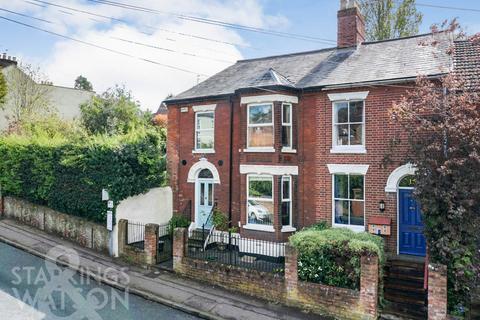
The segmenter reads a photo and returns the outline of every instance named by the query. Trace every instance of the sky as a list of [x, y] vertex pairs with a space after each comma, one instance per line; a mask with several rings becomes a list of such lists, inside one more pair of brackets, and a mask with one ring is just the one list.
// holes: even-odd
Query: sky
[[[111, 5], [94, 0], [0, 0], [0, 51], [16, 57], [23, 63], [40, 67], [46, 78], [56, 85], [72, 87], [77, 76], [82, 75], [92, 82], [95, 92], [100, 93], [117, 84], [125, 86], [141, 104], [142, 109], [155, 111], [166, 95], [179, 93], [227, 67], [238, 60], [317, 49], [335, 46], [337, 25], [336, 14], [341, 0], [110, 0]], [[456, 17], [470, 35], [480, 31], [480, 0], [419, 0], [416, 7], [425, 15], [419, 32], [427, 33], [431, 25]], [[242, 30], [235, 26], [225, 26], [222, 22], [303, 36], [311, 39], [298, 39], [291, 36], [283, 37], [266, 33]], [[433, 8], [427, 5], [461, 8]], [[39, 31], [28, 26], [44, 29]]]

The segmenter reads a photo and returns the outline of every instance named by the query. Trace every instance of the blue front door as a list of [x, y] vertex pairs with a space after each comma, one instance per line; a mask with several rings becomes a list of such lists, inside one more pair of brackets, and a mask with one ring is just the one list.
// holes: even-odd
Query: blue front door
[[197, 197], [196, 220], [196, 224], [199, 229], [205, 224], [205, 228], [212, 228], [212, 222], [207, 220], [213, 208], [214, 200], [214, 194], [213, 196], [214, 188], [214, 183], [210, 180], [203, 180], [199, 179], [197, 183]]
[[405, 254], [421, 256], [425, 256], [426, 246], [425, 238], [423, 232], [424, 228], [421, 216], [421, 210], [419, 205], [413, 197], [413, 190], [409, 189], [399, 189], [399, 254]]

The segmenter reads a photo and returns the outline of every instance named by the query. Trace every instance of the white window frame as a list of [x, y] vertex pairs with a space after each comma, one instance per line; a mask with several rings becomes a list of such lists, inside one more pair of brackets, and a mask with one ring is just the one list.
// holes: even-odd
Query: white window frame
[[[253, 103], [247, 105], [247, 149], [244, 151], [251, 152], [273, 152], [275, 151], [274, 147], [275, 143], [275, 129], [274, 118], [275, 120], [274, 103], [272, 102], [266, 102], [264, 103]], [[250, 147], [250, 139], [249, 128], [254, 127], [269, 127], [272, 127], [272, 147]], [[265, 105], [270, 105], [272, 110], [272, 123], [256, 124], [250, 124], [250, 108], [256, 106], [262, 106]]]
[[[215, 112], [213, 111], [202, 111], [200, 112], [195, 112], [195, 137], [194, 135], [195, 143], [195, 148], [192, 153], [214, 153], [215, 151]], [[213, 137], [213, 148], [203, 149], [199, 148], [197, 144], [198, 142], [198, 133], [201, 132], [205, 132], [208, 131], [212, 131]], [[209, 129], [198, 129], [198, 115], [201, 114], [210, 114], [210, 112], [213, 116], [213, 128]]]
[[[270, 232], [274, 232], [274, 221], [272, 221], [272, 225], [265, 225], [250, 223], [248, 221], [248, 205], [249, 207], [248, 201], [251, 200], [261, 201], [265, 201], [270, 202], [262, 198], [253, 198], [255, 197], [250, 198], [250, 193], [249, 195], [250, 187], [250, 179], [255, 178], [270, 178], [272, 186], [272, 196], [271, 201], [274, 205], [275, 197], [274, 199], [275, 195], [274, 176], [267, 174], [248, 174], [246, 178], [247, 178], [247, 182], [246, 187], [247, 185], [246, 212], [246, 224], [242, 228], [253, 230], [266, 231]], [[276, 213], [272, 212], [272, 217]]]
[[[289, 126], [290, 130], [290, 137], [289, 142], [290, 146], [289, 147], [285, 147], [282, 145], [282, 152], [292, 152], [294, 151], [293, 146], [293, 104], [289, 103], [282, 103], [281, 114], [282, 134], [283, 135], [283, 127], [285, 126]], [[290, 116], [289, 122], [285, 122], [284, 115], [284, 109], [285, 105], [290, 107], [289, 118]], [[282, 142], [283, 144], [283, 136], [282, 137]]]
[[[366, 153], [365, 140], [366, 142], [365, 134], [366, 130], [365, 129], [366, 125], [365, 116], [365, 109], [366, 105], [364, 99], [349, 99], [347, 100], [336, 100], [332, 102], [332, 147], [330, 151], [332, 153]], [[348, 103], [348, 119], [350, 116], [350, 102], [363, 102], [362, 115], [362, 122], [350, 122], [350, 118], [346, 123], [337, 124], [335, 120], [336, 105], [342, 103]], [[361, 124], [362, 126], [362, 144], [358, 145], [350, 145], [350, 125]], [[348, 134], [349, 144], [347, 145], [339, 145], [338, 146], [336, 136], [337, 138], [338, 130], [335, 129], [337, 125], [349, 125], [349, 130]]]
[[[366, 206], [365, 189], [366, 175], [361, 173], [353, 172], [333, 172], [332, 175], [332, 227], [341, 227], [348, 228], [356, 232], [361, 232], [365, 231], [366, 217]], [[358, 202], [363, 201], [364, 226], [358, 225], [350, 225], [350, 206], [349, 209], [349, 224], [341, 224], [335, 223], [335, 200], [356, 201]], [[348, 192], [350, 192], [350, 176], [363, 176], [363, 200], [359, 200], [339, 198], [335, 198], [335, 175], [349, 175], [348, 182]]]
[[[281, 177], [281, 193], [280, 197], [281, 197], [280, 201], [282, 205], [281, 204], [281, 208], [283, 208], [283, 202], [289, 202], [289, 224], [287, 225], [282, 225], [282, 232], [287, 232], [292, 230], [290, 229], [294, 229], [293, 226], [293, 211], [292, 213], [293, 205], [293, 194], [292, 196], [293, 187], [292, 189], [293, 180], [292, 176], [288, 175], [286, 175]], [[284, 200], [283, 196], [284, 192], [284, 182], [288, 177], [289, 183], [289, 198]], [[282, 218], [282, 212], [280, 212], [280, 218]]]

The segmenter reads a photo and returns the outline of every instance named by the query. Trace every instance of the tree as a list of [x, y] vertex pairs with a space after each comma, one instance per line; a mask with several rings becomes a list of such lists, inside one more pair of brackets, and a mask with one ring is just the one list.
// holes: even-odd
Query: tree
[[2, 110], [4, 105], [5, 104], [8, 90], [8, 88], [5, 77], [1, 69], [0, 70], [0, 110]]
[[[410, 158], [417, 168], [415, 196], [421, 204], [430, 259], [448, 266], [448, 298], [450, 311], [461, 312], [472, 289], [479, 285], [480, 269], [480, 258], [479, 254], [480, 236], [479, 230], [480, 224], [480, 135], [480, 95], [477, 89], [472, 89], [463, 75], [454, 72], [438, 81], [432, 80], [422, 77], [418, 78], [414, 89], [409, 91], [405, 97], [392, 108], [391, 114], [394, 122], [401, 125], [403, 131], [407, 133]], [[454, 55], [454, 47], [447, 51]], [[471, 41], [480, 41], [478, 35]]]
[[124, 87], [115, 86], [114, 88], [109, 89], [100, 96], [95, 96], [88, 102], [80, 106], [81, 112], [81, 120], [86, 130], [91, 134], [105, 134], [110, 135], [121, 134], [125, 134], [150, 122], [152, 116], [146, 113], [141, 111], [138, 102], [134, 101], [131, 92], [127, 91]]
[[7, 100], [4, 106], [9, 124], [9, 130], [13, 130], [20, 125], [22, 121], [32, 121], [34, 118], [52, 113], [54, 109], [51, 105], [49, 95], [51, 91], [45, 76], [41, 72], [39, 68], [28, 64], [23, 64], [16, 68], [9, 68], [5, 76], [8, 88]]
[[372, 41], [383, 40], [401, 37], [416, 35], [423, 18], [423, 14], [417, 11], [415, 4], [415, 0], [360, 0], [360, 7], [365, 18], [366, 30], [366, 36], [367, 40]]
[[93, 89], [91, 82], [89, 82], [87, 78], [80, 75], [75, 80], [74, 88], [83, 90], [92, 91]]

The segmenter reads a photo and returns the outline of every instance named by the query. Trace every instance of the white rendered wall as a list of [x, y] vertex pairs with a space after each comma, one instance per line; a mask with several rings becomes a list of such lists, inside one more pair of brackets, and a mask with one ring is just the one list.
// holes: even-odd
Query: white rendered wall
[[[121, 219], [125, 219], [137, 222], [145, 223], [165, 224], [171, 219], [173, 212], [173, 195], [170, 187], [164, 187], [162, 188], [155, 188], [144, 194], [130, 197], [120, 202], [116, 210], [116, 219], [117, 223]], [[112, 233], [113, 249], [114, 256], [118, 256], [118, 230], [116, 224]]]

